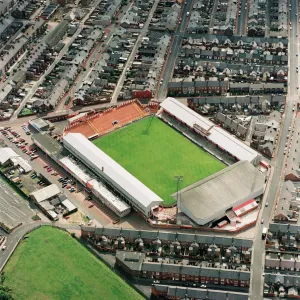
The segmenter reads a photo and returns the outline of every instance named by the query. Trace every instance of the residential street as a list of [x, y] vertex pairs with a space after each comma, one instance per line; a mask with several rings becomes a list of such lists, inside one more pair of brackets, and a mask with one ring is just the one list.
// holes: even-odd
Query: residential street
[[172, 46], [165, 65], [165, 69], [162, 78], [162, 83], [159, 87], [159, 90], [157, 95], [157, 99], [161, 101], [165, 99], [166, 98], [168, 83], [172, 75], [174, 64], [178, 55], [180, 48], [182, 38], [184, 35], [189, 17], [188, 18], [187, 12], [190, 12], [192, 7], [193, 1], [194, 0], [187, 0], [187, 4], [184, 7], [182, 13], [182, 18], [181, 22], [174, 33]]
[[[299, 75], [296, 71], [296, 68], [299, 64], [299, 57], [295, 55], [299, 50], [299, 38], [297, 37], [298, 31], [298, 18], [295, 13], [298, 9], [298, 2], [295, 0], [290, 0], [291, 10], [290, 18], [292, 30], [290, 30], [289, 49], [289, 91], [287, 96], [285, 112], [279, 141], [276, 155], [272, 162], [272, 166], [274, 171], [266, 199], [261, 212], [259, 220], [263, 219], [265, 224], [261, 225], [260, 222], [256, 225], [257, 233], [254, 240], [254, 246], [252, 258], [252, 274], [250, 292], [250, 299], [263, 299], [263, 285], [264, 279], [263, 275], [264, 271], [265, 244], [261, 236], [263, 226], [264, 227], [268, 227], [271, 220], [272, 213], [275, 208], [275, 201], [282, 185], [283, 181], [283, 168], [286, 156], [283, 153], [287, 139], [287, 135], [289, 135], [289, 128], [291, 125], [293, 120], [294, 114], [292, 110], [294, 101], [299, 101], [299, 91], [297, 87], [299, 84]], [[268, 207], [264, 207], [266, 202], [268, 202]]]

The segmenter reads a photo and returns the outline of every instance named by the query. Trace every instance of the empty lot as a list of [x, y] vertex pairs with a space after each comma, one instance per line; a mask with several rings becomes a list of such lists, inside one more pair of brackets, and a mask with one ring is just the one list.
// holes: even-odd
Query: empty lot
[[28, 299], [32, 300], [55, 299], [83, 299], [87, 300], [92, 299], [107, 299], [111, 300], [128, 299], [135, 300], [144, 298], [137, 293], [133, 288], [128, 285], [110, 269], [67, 233], [58, 229], [46, 226], [48, 227], [42, 227], [28, 234], [28, 238], [24, 239], [20, 244], [4, 269], [6, 277], [5, 280], [5, 285], [12, 289], [12, 293], [17, 300]]

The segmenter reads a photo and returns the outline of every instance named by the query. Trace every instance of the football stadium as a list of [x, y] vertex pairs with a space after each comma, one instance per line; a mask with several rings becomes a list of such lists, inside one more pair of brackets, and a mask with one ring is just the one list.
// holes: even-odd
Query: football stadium
[[[80, 115], [69, 120], [69, 124], [64, 133], [63, 146], [83, 165], [77, 166], [67, 157], [60, 159], [60, 163], [77, 179], [81, 181], [99, 200], [105, 204], [118, 215], [122, 217], [129, 213], [132, 209], [146, 218], [154, 218], [156, 209], [160, 206], [170, 206], [177, 203], [179, 210], [191, 219], [196, 225], [208, 225], [223, 217], [226, 211], [262, 195], [264, 191], [265, 178], [255, 166], [260, 162], [261, 158], [258, 153], [229, 133], [207, 119], [199, 115], [173, 98], [168, 98], [161, 103], [153, 102], [143, 106], [138, 100], [125, 102], [118, 106], [102, 113], [96, 113], [92, 115]], [[86, 167], [90, 171], [83, 173], [82, 166]]]
[[127, 126], [95, 140], [94, 144], [108, 155], [139, 180], [157, 194], [162, 199], [164, 205], [170, 205], [177, 201], [171, 195], [176, 192], [177, 186], [174, 176], [184, 176], [179, 188], [183, 188], [223, 169], [226, 165], [196, 145], [188, 139], [165, 123], [157, 117], [148, 117], [131, 124]]

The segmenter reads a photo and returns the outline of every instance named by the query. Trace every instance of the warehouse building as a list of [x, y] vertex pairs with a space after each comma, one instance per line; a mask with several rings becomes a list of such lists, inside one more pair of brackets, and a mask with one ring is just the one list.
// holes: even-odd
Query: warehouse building
[[35, 118], [37, 119], [29, 120], [29, 124], [36, 130], [39, 132], [48, 131], [55, 128], [54, 127], [54, 126], [50, 121], [42, 119], [43, 118]]
[[110, 157], [97, 147], [80, 133], [70, 133], [64, 136], [63, 143], [65, 148], [71, 153], [82, 161], [85, 165], [123, 197], [126, 202], [143, 215], [147, 217], [151, 216], [151, 208], [160, 204], [163, 200], [157, 195], [132, 175]]
[[184, 124], [194, 132], [200, 135], [206, 139], [211, 143], [225, 152], [229, 154], [237, 160], [239, 161], [246, 160], [250, 162], [255, 165], [257, 165], [261, 159], [261, 155], [257, 152], [229, 133], [209, 120], [196, 113], [196, 112], [186, 106], [175, 99], [170, 97], [168, 97], [161, 103], [161, 107], [165, 113], [169, 114], [178, 121]]
[[32, 199], [39, 207], [50, 219], [54, 220], [58, 220], [58, 216], [56, 212], [54, 211], [55, 209], [54, 205], [50, 202], [55, 199], [59, 196], [60, 192], [60, 191], [57, 185], [53, 184], [50, 185], [31, 193], [30, 196]]
[[[206, 225], [224, 216], [226, 211], [239, 205], [251, 199], [256, 198], [263, 194], [265, 185], [265, 178], [258, 169], [253, 166], [249, 161], [240, 161], [218, 172], [185, 188], [180, 191], [180, 198], [179, 209], [183, 212], [196, 223], [199, 225]], [[176, 199], [176, 193], [172, 196]]]

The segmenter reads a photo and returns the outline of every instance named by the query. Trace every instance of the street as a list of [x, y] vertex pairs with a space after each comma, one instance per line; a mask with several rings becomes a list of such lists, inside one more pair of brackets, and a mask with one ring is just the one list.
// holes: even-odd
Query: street
[[162, 84], [160, 84], [159, 89], [157, 96], [157, 99], [161, 101], [165, 99], [167, 93], [168, 83], [172, 75], [173, 71], [174, 64], [179, 52], [181, 44], [181, 40], [184, 35], [185, 30], [187, 25], [187, 21], [189, 18], [187, 14], [187, 13], [191, 11], [193, 0], [187, 0], [187, 4], [184, 7], [182, 11], [182, 18], [181, 22], [174, 33], [172, 46], [170, 49], [170, 53], [167, 60], [162, 78]]
[[[277, 195], [283, 182], [283, 178], [282, 176], [285, 159], [284, 150], [287, 137], [289, 134], [289, 128], [291, 125], [293, 120], [294, 114], [292, 110], [294, 101], [299, 101], [299, 91], [297, 87], [299, 84], [299, 77], [295, 67], [299, 65], [299, 57], [295, 55], [299, 50], [298, 27], [298, 17], [295, 15], [298, 9], [296, 0], [290, 0], [291, 8], [290, 20], [292, 28], [289, 33], [289, 72], [288, 76], [289, 82], [289, 88], [286, 100], [286, 104], [283, 122], [281, 132], [278, 143], [277, 152], [275, 157], [272, 161], [273, 174], [265, 201], [262, 205], [262, 208], [259, 220], [263, 219], [264, 223], [263, 226], [260, 222], [256, 225], [257, 233], [255, 237], [252, 258], [252, 273], [250, 291], [250, 299], [263, 299], [263, 286], [264, 278], [263, 276], [264, 270], [265, 244], [261, 236], [263, 227], [268, 227], [271, 220], [272, 213], [275, 207]], [[265, 207], [265, 203], [268, 203], [268, 207]]]

